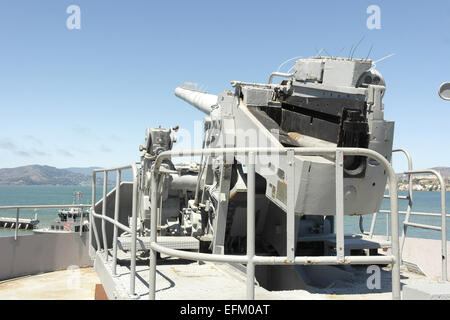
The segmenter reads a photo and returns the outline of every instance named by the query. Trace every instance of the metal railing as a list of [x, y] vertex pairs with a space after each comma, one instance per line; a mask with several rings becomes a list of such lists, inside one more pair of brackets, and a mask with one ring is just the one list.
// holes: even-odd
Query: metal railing
[[[411, 156], [407, 150], [399, 148], [400, 149], [395, 149], [391, 152], [401, 152], [406, 156], [408, 163], [408, 170], [404, 172], [408, 177], [408, 196], [398, 196], [398, 200], [408, 200], [408, 206], [406, 211], [398, 211], [399, 214], [405, 214], [405, 218], [403, 222], [403, 227], [400, 250], [400, 257], [403, 257], [403, 250], [408, 226], [409, 227], [413, 227], [437, 231], [441, 231], [441, 260], [442, 266], [441, 277], [442, 281], [448, 281], [447, 272], [447, 238], [446, 240], [447, 227], [446, 218], [450, 217], [450, 215], [446, 215], [446, 185], [440, 173], [435, 170], [413, 170], [412, 160]], [[441, 191], [441, 213], [416, 212], [412, 211], [413, 203], [413, 176], [418, 174], [428, 174], [436, 176], [439, 182]], [[412, 215], [418, 216], [437, 217], [441, 217], [441, 226], [435, 226], [410, 222], [409, 220]], [[371, 239], [374, 234], [374, 230], [376, 222], [377, 213], [374, 213], [371, 224], [369, 235]], [[380, 213], [390, 214], [392, 210], [379, 210]], [[384, 198], [390, 198], [390, 195], [385, 195]], [[389, 219], [386, 219], [386, 223], [388, 224]], [[386, 235], [388, 236], [388, 231]]]
[[[29, 205], [7, 206], [0, 206], [0, 210], [16, 210], [15, 231], [14, 239], [17, 240], [18, 236], [20, 210], [23, 209], [23, 210], [38, 209], [51, 209], [74, 208], [87, 208], [92, 206], [89, 204], [83, 205], [85, 204], [72, 204], [70, 205]], [[81, 214], [80, 220], [81, 218], [79, 233], [81, 237], [82, 234], [82, 224], [83, 218]]]
[[[90, 224], [89, 243], [92, 244], [92, 230], [95, 237], [97, 248], [97, 252], [103, 251], [105, 262], [108, 262], [109, 251], [106, 232], [106, 221], [114, 225], [112, 248], [113, 253], [112, 260], [112, 272], [113, 276], [117, 276], [117, 254], [118, 228], [131, 234], [131, 251], [130, 274], [130, 297], [136, 297], [135, 287], [136, 269], [136, 251], [137, 229], [137, 191], [138, 187], [137, 172], [137, 167], [135, 163], [127, 166], [107, 169], [98, 169], [93, 171], [92, 182], [92, 200], [90, 216]], [[118, 221], [120, 213], [120, 193], [121, 171], [132, 168], [133, 174], [132, 209], [131, 226], [127, 227]], [[114, 215], [113, 219], [106, 215], [108, 172], [117, 171], [116, 177], [115, 194]], [[96, 179], [97, 173], [104, 173], [103, 182], [102, 213], [100, 214], [95, 212], [96, 186]], [[96, 225], [95, 218], [101, 219], [101, 227], [103, 247], [100, 242]]]
[[[156, 291], [156, 266], [157, 252], [172, 256], [189, 260], [247, 264], [247, 299], [254, 299], [254, 277], [255, 265], [314, 265], [375, 264], [392, 263], [392, 299], [400, 299], [400, 263], [399, 256], [397, 181], [395, 173], [390, 164], [381, 154], [368, 149], [352, 148], [227, 148], [225, 149], [215, 149], [180, 151], [170, 151], [162, 152], [156, 159], [152, 168], [151, 181], [151, 213], [149, 299], [154, 300]], [[160, 166], [164, 159], [171, 157], [195, 156], [206, 155], [212, 156], [229, 154], [245, 155], [247, 163], [247, 255], [229, 255], [196, 253], [166, 248], [158, 244], [157, 240], [158, 184], [161, 177]], [[381, 256], [344, 256], [344, 214], [343, 155], [364, 156], [374, 159], [383, 165], [388, 175], [390, 188], [390, 199], [392, 212], [391, 217], [392, 250], [391, 255]], [[328, 155], [335, 154], [336, 180], [336, 256], [325, 256], [297, 257], [294, 250], [296, 242], [295, 231], [295, 182], [294, 155]], [[287, 157], [289, 171], [287, 175], [287, 207], [286, 240], [287, 252], [286, 256], [256, 256], [255, 248], [255, 155], [274, 154], [283, 155]]]

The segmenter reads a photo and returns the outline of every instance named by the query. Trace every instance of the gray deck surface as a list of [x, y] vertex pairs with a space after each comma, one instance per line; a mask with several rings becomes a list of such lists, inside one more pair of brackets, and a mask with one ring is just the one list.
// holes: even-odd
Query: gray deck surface
[[[208, 263], [200, 265], [196, 262], [189, 262], [177, 259], [165, 259], [157, 266], [157, 285], [156, 300], [235, 300], [246, 299], [246, 279], [244, 274], [228, 264], [216, 264]], [[73, 271], [60, 271], [31, 276], [0, 282], [0, 299], [94, 299], [94, 286], [102, 281], [92, 268], [80, 269], [79, 283], [67, 280], [73, 278], [77, 278]], [[356, 300], [378, 300], [391, 299], [391, 291], [390, 272], [389, 268], [382, 268], [381, 289], [375, 290], [368, 290], [366, 284], [368, 275], [364, 266], [346, 268], [354, 274], [351, 281], [337, 281], [330, 287], [313, 291], [300, 290], [270, 291], [256, 285], [254, 298], [270, 300], [327, 300], [331, 299]], [[148, 299], [148, 285], [149, 269], [147, 265], [137, 266], [139, 278], [135, 285], [141, 299]], [[410, 272], [402, 266], [402, 285], [420, 282], [433, 283], [429, 278]], [[123, 291], [129, 290], [129, 268], [124, 266], [118, 266], [119, 277], [115, 279]]]
[[[156, 300], [182, 300], [186, 299], [201, 300], [237, 300], [246, 299], [246, 278], [244, 274], [228, 264], [219, 264], [207, 263], [203, 264], [172, 258], [158, 262], [156, 282]], [[359, 299], [380, 300], [391, 299], [391, 273], [388, 266], [381, 269], [381, 289], [368, 290], [366, 282], [369, 276], [366, 266], [348, 266], [343, 269], [352, 274], [351, 279], [336, 281], [327, 288], [316, 289], [312, 291], [301, 290], [269, 291], [259, 286], [255, 286], [255, 298], [269, 300], [286, 300], [290, 299], [297, 300]], [[148, 299], [148, 287], [149, 269], [148, 265], [137, 266], [138, 280], [136, 284], [136, 291], [141, 299]], [[118, 277], [114, 278], [117, 287], [124, 296], [116, 298], [128, 298], [125, 293], [129, 292], [130, 275], [128, 267], [120, 266], [118, 270]], [[429, 281], [426, 277], [409, 271], [402, 266], [402, 285], [420, 280]], [[104, 272], [100, 270], [101, 266], [97, 265], [96, 269], [103, 281]], [[103, 258], [98, 260], [104, 262]]]
[[92, 268], [83, 268], [79, 269], [58, 271], [23, 277], [0, 282], [0, 300], [91, 300], [95, 298], [95, 285], [100, 283], [98, 276]]

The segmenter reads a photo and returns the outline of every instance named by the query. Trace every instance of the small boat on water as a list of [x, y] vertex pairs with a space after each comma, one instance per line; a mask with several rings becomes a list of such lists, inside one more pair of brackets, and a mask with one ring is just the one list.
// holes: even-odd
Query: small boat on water
[[[33, 229], [34, 233], [73, 233], [80, 232], [80, 228], [82, 228], [82, 232], [86, 232], [90, 229], [88, 228], [89, 222], [89, 211], [83, 208], [77, 207], [73, 207], [69, 208], [65, 208], [58, 210], [58, 217], [49, 227], [45, 228]], [[79, 199], [83, 196], [79, 191], [75, 191], [73, 198], [74, 198], [73, 203], [75, 205], [79, 204]]]

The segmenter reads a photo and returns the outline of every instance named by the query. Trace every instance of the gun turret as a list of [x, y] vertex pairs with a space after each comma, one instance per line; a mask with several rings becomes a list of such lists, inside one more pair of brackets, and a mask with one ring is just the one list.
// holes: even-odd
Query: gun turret
[[[175, 95], [207, 114], [203, 144], [205, 148], [285, 148], [320, 147], [364, 148], [376, 151], [391, 161], [394, 123], [384, 119], [384, 106], [382, 100], [387, 87], [381, 73], [374, 69], [371, 60], [328, 57], [313, 57], [296, 61], [293, 74], [273, 73], [268, 83], [231, 82], [234, 91], [226, 90], [216, 96], [186, 86], [176, 88]], [[286, 224], [286, 213], [290, 204], [296, 216], [299, 236], [305, 237], [333, 232], [334, 217], [337, 213], [335, 180], [336, 170], [334, 155], [312, 156], [295, 155], [291, 161], [283, 154], [258, 155], [255, 159], [257, 210], [261, 228], [257, 233], [262, 248], [268, 244], [281, 255], [287, 253], [286, 242], [278, 227]], [[247, 236], [243, 223], [247, 177], [245, 170], [249, 158], [238, 153], [229, 158], [218, 155], [203, 157], [196, 190], [199, 202], [192, 201], [189, 210], [201, 216], [202, 232], [213, 240], [213, 253], [232, 252], [238, 254], [245, 253], [245, 246], [238, 244]], [[345, 156], [343, 165], [344, 215], [363, 215], [378, 212], [384, 195], [387, 176], [382, 165], [372, 159], [360, 156]], [[272, 82], [274, 75], [286, 78], [278, 84]], [[294, 191], [288, 202], [288, 185], [293, 186]]]

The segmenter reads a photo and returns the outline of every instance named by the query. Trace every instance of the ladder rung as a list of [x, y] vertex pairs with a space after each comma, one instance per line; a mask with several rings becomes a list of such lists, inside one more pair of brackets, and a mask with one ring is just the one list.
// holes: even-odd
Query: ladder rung
[[443, 230], [442, 229], [441, 227], [428, 225], [424, 224], [421, 224], [409, 222], [404, 222], [404, 226], [405, 225], [413, 227], [421, 228], [425, 229], [429, 229], [439, 231]]

